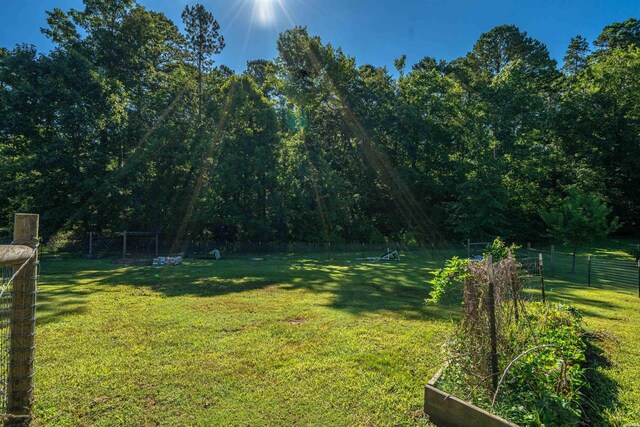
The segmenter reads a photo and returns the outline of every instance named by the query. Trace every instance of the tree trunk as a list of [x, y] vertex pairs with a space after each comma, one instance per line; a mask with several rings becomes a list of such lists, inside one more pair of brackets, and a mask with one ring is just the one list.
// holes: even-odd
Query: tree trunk
[[198, 125], [200, 125], [202, 121], [202, 81], [203, 77], [202, 62], [199, 56], [198, 61]]

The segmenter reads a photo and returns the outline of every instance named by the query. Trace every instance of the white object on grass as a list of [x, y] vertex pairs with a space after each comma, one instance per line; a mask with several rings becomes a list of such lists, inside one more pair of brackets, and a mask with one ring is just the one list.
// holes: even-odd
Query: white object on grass
[[181, 256], [177, 256], [173, 257], [158, 257], [153, 259], [152, 264], [154, 266], [176, 265], [180, 265], [183, 261], [183, 257]]
[[358, 258], [358, 260], [375, 261], [398, 261], [400, 260], [400, 256], [398, 252], [396, 251], [391, 251], [387, 248], [387, 252], [383, 255], [379, 257], [374, 257]]

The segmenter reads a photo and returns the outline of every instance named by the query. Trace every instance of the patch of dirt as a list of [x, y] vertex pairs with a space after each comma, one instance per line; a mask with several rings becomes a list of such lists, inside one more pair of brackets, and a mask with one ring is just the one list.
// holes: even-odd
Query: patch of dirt
[[305, 321], [305, 319], [297, 317], [298, 318], [295, 318], [287, 319], [286, 322], [293, 325], [299, 325], [304, 323]]

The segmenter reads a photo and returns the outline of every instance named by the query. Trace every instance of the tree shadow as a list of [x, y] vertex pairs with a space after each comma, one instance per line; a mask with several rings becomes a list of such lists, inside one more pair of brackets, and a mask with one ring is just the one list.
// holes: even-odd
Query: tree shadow
[[[78, 269], [74, 273], [64, 269], [63, 263], [55, 263], [55, 270], [46, 278], [48, 282], [70, 284], [58, 293], [78, 292], [77, 287], [86, 288], [87, 284], [102, 286], [119, 285], [142, 286], [170, 297], [188, 296], [211, 297], [268, 289], [275, 286], [283, 290], [298, 290], [329, 295], [328, 307], [356, 314], [390, 311], [409, 319], [441, 318], [446, 319], [458, 316], [459, 305], [450, 304], [434, 307], [424, 307], [430, 288], [429, 279], [435, 263], [417, 260], [388, 262], [361, 262], [354, 260], [325, 260], [309, 258], [302, 259], [285, 256], [263, 256], [260, 261], [251, 261], [251, 258], [220, 261], [186, 261], [182, 266], [150, 267], [126, 267], [111, 265], [108, 261], [102, 260], [69, 263], [69, 267]], [[57, 298], [53, 294], [49, 299]]]
[[458, 317], [459, 305], [454, 308], [446, 305], [438, 306], [425, 306], [425, 299], [430, 291], [429, 278], [432, 268], [425, 263], [402, 262], [352, 262], [330, 263], [314, 261], [307, 261], [292, 265], [292, 270], [301, 269], [317, 278], [311, 281], [297, 277], [284, 287], [291, 289], [304, 289], [312, 292], [332, 294], [332, 302], [327, 306], [357, 315], [367, 312], [375, 312], [392, 311], [409, 319], [440, 318]]
[[37, 305], [36, 309], [37, 317], [37, 324], [39, 325], [51, 323], [70, 315], [82, 314], [86, 312], [85, 301], [86, 297], [89, 293], [88, 289], [77, 286], [73, 284], [68, 285], [59, 285], [54, 288], [46, 287], [39, 290], [37, 298]]
[[583, 406], [583, 412], [580, 426], [606, 426], [610, 424], [605, 414], [610, 413], [619, 405], [618, 394], [618, 384], [609, 374], [607, 370], [613, 366], [607, 354], [598, 344], [604, 340], [603, 334], [599, 333], [590, 333], [585, 335], [585, 341], [587, 345], [585, 352], [586, 361], [584, 366], [587, 386], [583, 391], [585, 403]]

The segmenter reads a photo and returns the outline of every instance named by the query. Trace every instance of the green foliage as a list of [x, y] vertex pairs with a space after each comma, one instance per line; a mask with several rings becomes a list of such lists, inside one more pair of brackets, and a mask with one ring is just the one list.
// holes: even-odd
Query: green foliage
[[[574, 310], [558, 304], [526, 303], [524, 317], [518, 322], [511, 322], [505, 336], [507, 345], [500, 350], [500, 366], [503, 371], [513, 360], [520, 357], [507, 372], [498, 392], [494, 410], [499, 415], [518, 425], [527, 426], [555, 425], [560, 426], [572, 426], [581, 422], [582, 408], [585, 404], [583, 391], [588, 385], [585, 378], [585, 334], [580, 316]], [[491, 406], [493, 393], [476, 387], [477, 379], [471, 377], [464, 368], [467, 359], [454, 359], [445, 372], [438, 386], [457, 396], [469, 396], [474, 403], [488, 410]], [[453, 340], [458, 343], [465, 340], [459, 329]]]
[[407, 232], [420, 244], [457, 238], [489, 238], [500, 234], [519, 241], [545, 238], [539, 211], [556, 209], [552, 202], [572, 187], [603, 196], [630, 233], [636, 233], [640, 209], [640, 173], [634, 162], [639, 156], [640, 63], [635, 18], [605, 27], [592, 54], [583, 38], [575, 37], [569, 45], [563, 75], [545, 45], [514, 25], [501, 25], [481, 35], [468, 55], [448, 62], [427, 56], [412, 66], [403, 55], [395, 63], [401, 75], [396, 79], [386, 68], [364, 64], [300, 26], [283, 32], [277, 40], [277, 58], [249, 61], [240, 81], [233, 70], [212, 61], [226, 44], [213, 13], [197, 3], [183, 9], [184, 33], [162, 13], [151, 11], [131, 0], [85, 0], [83, 9], [49, 11], [44, 33], [56, 44], [52, 51], [41, 55], [28, 46], [0, 50], [0, 192], [0, 223], [8, 223], [16, 210], [40, 211], [47, 235], [70, 230], [158, 229], [174, 240], [207, 236], [222, 239], [335, 241], [401, 239]]
[[498, 262], [509, 257], [511, 254], [511, 257], [515, 257], [515, 251], [521, 247], [514, 243], [507, 247], [506, 243], [499, 237], [496, 237], [491, 243], [487, 245], [485, 256], [489, 253], [492, 257], [493, 262]]
[[225, 46], [224, 37], [219, 34], [220, 28], [219, 24], [211, 12], [207, 11], [202, 4], [196, 4], [193, 6], [186, 5], [182, 13], [182, 18], [185, 24], [186, 38], [187, 43], [192, 56], [192, 60], [201, 72], [208, 66], [212, 64], [211, 55], [221, 53]]
[[185, 25], [186, 39], [186, 45], [188, 53], [187, 57], [192, 65], [196, 66], [198, 87], [197, 89], [198, 101], [198, 124], [201, 124], [204, 99], [203, 88], [204, 73], [212, 66], [213, 62], [212, 55], [221, 53], [225, 46], [224, 38], [220, 33], [220, 25], [211, 12], [207, 11], [202, 4], [196, 4], [193, 6], [186, 5], [182, 13], [182, 19]]
[[563, 71], [569, 75], [574, 75], [584, 70], [588, 63], [589, 45], [586, 39], [579, 35], [572, 38], [568, 47], [564, 60]]
[[431, 286], [430, 297], [425, 301], [428, 303], [440, 303], [448, 293], [453, 289], [461, 290], [465, 280], [469, 277], [468, 266], [469, 260], [465, 259], [461, 259], [457, 257], [453, 257], [445, 262], [445, 267], [437, 270], [433, 273], [433, 278], [430, 282]]
[[50, 253], [54, 253], [59, 252], [63, 250], [69, 246], [74, 240], [74, 234], [75, 234], [73, 230], [69, 230], [67, 231], [61, 231], [50, 237], [43, 249]]
[[549, 233], [556, 239], [572, 245], [575, 249], [579, 244], [589, 242], [599, 237], [604, 237], [619, 228], [618, 218], [608, 219], [612, 211], [598, 196], [584, 193], [574, 189], [560, 203], [558, 207], [545, 212], [541, 212], [542, 217], [549, 228]]
[[631, 18], [623, 22], [617, 22], [606, 26], [593, 44], [604, 49], [611, 50], [618, 48], [626, 49], [630, 46], [640, 47], [640, 20], [635, 18]]
[[[466, 279], [470, 277], [470, 273], [468, 268], [470, 260], [466, 259], [462, 259], [458, 257], [454, 257], [445, 261], [445, 268], [436, 270], [433, 275], [433, 279], [430, 282], [431, 287], [430, 296], [426, 301], [428, 303], [439, 303], [454, 290], [461, 290]], [[514, 244], [508, 246], [497, 236], [494, 241], [488, 245], [486, 254], [491, 254], [494, 263], [507, 258], [510, 254], [514, 254], [519, 247]]]
[[535, 346], [550, 346], [529, 353], [517, 361], [508, 373], [496, 406], [496, 412], [519, 425], [526, 426], [548, 425], [569, 426], [579, 424], [585, 403], [583, 391], [587, 386], [585, 375], [585, 356], [586, 344], [584, 340], [585, 333], [580, 316], [573, 309], [560, 305], [546, 305], [539, 303], [531, 303], [526, 306], [525, 317], [522, 322], [513, 324], [510, 333], [512, 340], [517, 343], [508, 355], [504, 355], [506, 359]]

